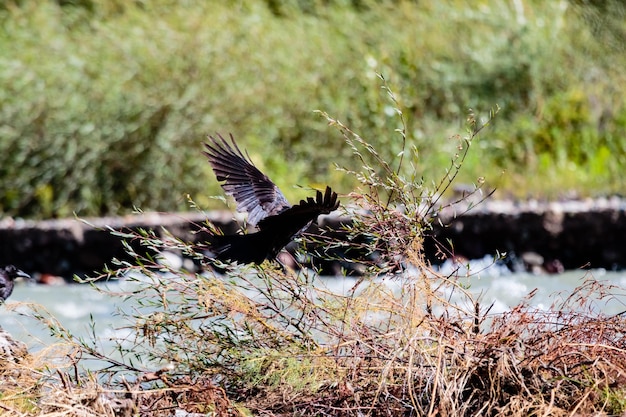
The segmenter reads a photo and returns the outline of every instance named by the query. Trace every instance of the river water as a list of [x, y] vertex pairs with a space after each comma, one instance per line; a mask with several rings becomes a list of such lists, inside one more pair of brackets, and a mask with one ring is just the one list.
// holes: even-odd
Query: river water
[[[4, 306], [0, 306], [0, 326], [15, 338], [28, 344], [31, 351], [36, 351], [56, 341], [47, 327], [32, 317], [32, 308], [44, 309], [62, 325], [76, 336], [87, 337], [90, 333], [90, 319], [97, 323], [97, 336], [106, 344], [106, 340], [111, 336], [123, 331], [118, 329], [126, 323], [116, 313], [120, 300], [98, 291], [88, 285], [47, 286], [18, 283], [11, 297]], [[537, 293], [532, 299], [531, 304], [540, 309], [548, 309], [553, 302], [566, 298], [570, 291], [582, 284], [586, 278], [609, 282], [615, 286], [611, 291], [612, 297], [598, 301], [593, 308], [608, 314], [617, 314], [626, 310], [626, 272], [609, 272], [602, 270], [580, 271], [571, 271], [558, 275], [535, 275], [524, 273], [512, 273], [496, 268], [487, 268], [481, 272], [460, 280], [469, 287], [469, 291], [476, 294], [482, 293], [482, 305], [494, 303], [491, 313], [496, 313], [505, 311], [516, 304], [532, 290], [537, 289]], [[320, 279], [330, 291], [345, 292], [355, 280], [348, 278], [329, 277]], [[114, 286], [123, 284], [106, 284]]]

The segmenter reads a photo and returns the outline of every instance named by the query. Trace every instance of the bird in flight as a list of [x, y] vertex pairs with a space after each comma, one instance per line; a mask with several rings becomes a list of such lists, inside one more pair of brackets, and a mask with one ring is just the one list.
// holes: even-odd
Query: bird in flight
[[321, 214], [327, 214], [337, 209], [339, 205], [336, 194], [327, 186], [324, 193], [317, 191], [316, 198], [310, 197], [292, 206], [286, 199], [278, 187], [253, 164], [248, 154], [243, 154], [230, 134], [230, 143], [218, 133], [217, 137], [209, 136], [209, 143], [205, 143], [205, 153], [217, 178], [226, 194], [231, 196], [236, 200], [238, 212], [248, 212], [248, 223], [257, 227], [258, 231], [247, 234], [225, 235], [211, 234], [208, 242], [216, 258], [223, 262], [234, 261], [240, 263], [252, 263], [259, 264], [266, 260], [274, 260], [281, 250], [303, 231]]
[[19, 277], [28, 278], [30, 279], [30, 276], [17, 268], [13, 265], [8, 265], [0, 268], [0, 303], [4, 302], [11, 294], [13, 290], [14, 286], [14, 280]]

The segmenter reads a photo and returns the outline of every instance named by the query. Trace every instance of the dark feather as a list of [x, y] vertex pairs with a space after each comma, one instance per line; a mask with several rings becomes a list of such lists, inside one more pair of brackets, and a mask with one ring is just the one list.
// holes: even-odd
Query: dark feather
[[231, 134], [231, 147], [222, 136], [218, 135], [219, 141], [211, 136], [211, 144], [205, 144], [207, 157], [219, 181], [226, 181], [222, 186], [227, 194], [233, 196], [237, 202], [239, 211], [247, 211], [249, 215], [248, 222], [258, 227], [258, 232], [238, 235], [210, 235], [208, 242], [215, 258], [221, 261], [235, 261], [241, 263], [261, 263], [265, 260], [274, 259], [280, 251], [322, 214], [327, 214], [337, 209], [339, 205], [337, 194], [327, 186], [324, 195], [318, 190], [315, 198], [310, 197], [296, 205], [291, 206], [273, 182], [256, 168], [237, 146]]
[[206, 150], [204, 153], [208, 158], [219, 182], [224, 181], [222, 186], [226, 193], [236, 199], [238, 212], [248, 212], [248, 222], [254, 225], [267, 216], [274, 215], [291, 206], [280, 190], [268, 177], [255, 167], [248, 156], [243, 154], [234, 141], [232, 135], [230, 135], [232, 146], [219, 134], [217, 139], [209, 135], [210, 143], [205, 143]]

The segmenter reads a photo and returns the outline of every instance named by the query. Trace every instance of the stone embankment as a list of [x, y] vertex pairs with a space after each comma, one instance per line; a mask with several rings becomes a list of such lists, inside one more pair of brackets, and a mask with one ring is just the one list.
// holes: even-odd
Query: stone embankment
[[[425, 241], [425, 254], [432, 263], [442, 262], [437, 245], [449, 246], [448, 241], [453, 242], [454, 252], [448, 256], [460, 259], [474, 259], [505, 252], [512, 268], [538, 266], [554, 272], [581, 267], [619, 269], [626, 267], [626, 201], [616, 198], [583, 201], [545, 202], [531, 202], [491, 201], [479, 205], [458, 218], [455, 213], [464, 212], [463, 208], [447, 209], [439, 214], [441, 222], [436, 222], [432, 235]], [[201, 240], [201, 233], [197, 233], [207, 219], [224, 229], [226, 233], [234, 233], [237, 228], [231, 213], [223, 212], [169, 214], [148, 213], [121, 217], [79, 220], [71, 219], [36, 221], [6, 219], [0, 220], [0, 264], [13, 263], [29, 273], [69, 277], [75, 274], [90, 274], [101, 269], [115, 257], [125, 259], [125, 254], [120, 237], [111, 234], [111, 230], [153, 229], [160, 236], [166, 230], [174, 236], [190, 242]], [[329, 225], [338, 224], [340, 219], [329, 216], [324, 222]]]
[[[531, 266], [541, 263], [551, 272], [557, 272], [563, 268], [568, 270], [580, 268], [601, 268], [616, 270], [626, 268], [626, 200], [615, 197], [607, 198], [553, 202], [528, 201], [524, 202], [502, 201], [489, 201], [475, 207], [463, 216], [455, 218], [453, 209], [443, 212], [442, 223], [446, 225], [435, 229], [436, 240], [440, 242], [453, 241], [455, 254], [470, 259], [476, 259], [488, 255], [506, 252], [511, 266], [521, 263]], [[432, 256], [433, 241], [429, 241], [426, 251], [428, 256]]]

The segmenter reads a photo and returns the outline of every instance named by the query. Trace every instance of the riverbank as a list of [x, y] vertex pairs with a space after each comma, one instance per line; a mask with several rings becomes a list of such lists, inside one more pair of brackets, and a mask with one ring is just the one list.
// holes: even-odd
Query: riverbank
[[[623, 237], [626, 233], [626, 200], [619, 198], [594, 199], [552, 202], [532, 201], [519, 202], [494, 200], [482, 203], [465, 213], [467, 206], [448, 208], [438, 213], [439, 221], [434, 221], [431, 235], [424, 240], [425, 258], [434, 264], [442, 263], [447, 258], [462, 259], [476, 259], [499, 253], [508, 253], [504, 261], [513, 270], [541, 267], [555, 273], [563, 269], [598, 268], [621, 271], [626, 265], [626, 248], [623, 244]], [[203, 240], [200, 231], [207, 220], [229, 233], [235, 233], [238, 227], [231, 212], [214, 211], [206, 213], [197, 212], [179, 213], [146, 213], [117, 217], [33, 221], [6, 218], [0, 221], [0, 264], [12, 263], [31, 273], [67, 277], [92, 273], [100, 270], [114, 258], [126, 259], [121, 237], [110, 232], [144, 229], [154, 230], [158, 237], [166, 232], [177, 238], [194, 243]], [[332, 214], [321, 218], [321, 224], [336, 230], [350, 218]]]

